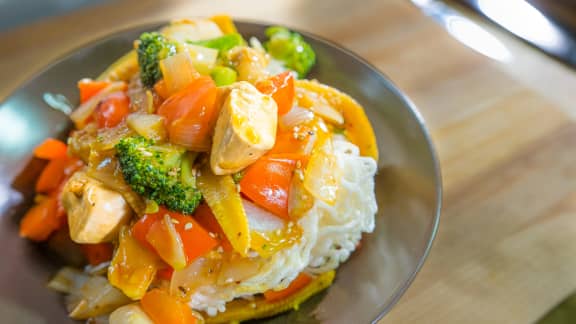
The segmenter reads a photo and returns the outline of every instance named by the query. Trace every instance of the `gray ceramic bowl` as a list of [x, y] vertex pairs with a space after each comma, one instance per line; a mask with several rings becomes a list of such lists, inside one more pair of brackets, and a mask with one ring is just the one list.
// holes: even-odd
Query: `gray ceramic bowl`
[[[388, 79], [372, 66], [348, 51], [310, 34], [302, 33], [318, 54], [318, 62], [310, 76], [350, 94], [364, 106], [376, 132], [380, 152], [379, 171], [376, 177], [376, 191], [379, 208], [375, 233], [366, 236], [362, 247], [339, 269], [335, 283], [325, 292], [305, 303], [298, 312], [293, 312], [263, 322], [276, 323], [369, 323], [380, 318], [390, 310], [407, 288], [422, 265], [430, 248], [438, 225], [441, 200], [441, 183], [438, 162], [422, 119], [414, 106]], [[118, 33], [83, 47], [48, 67], [10, 96], [0, 107], [0, 241], [0, 318], [2, 323], [71, 323], [66, 314], [61, 296], [46, 289], [44, 285], [60, 264], [59, 257], [49, 253], [45, 246], [31, 243], [18, 237], [18, 221], [32, 202], [34, 182], [44, 164], [31, 158], [33, 147], [47, 137], [64, 137], [71, 124], [65, 115], [47, 105], [43, 99], [45, 93], [63, 94], [73, 102], [78, 100], [76, 83], [79, 78], [96, 76], [118, 57], [132, 48], [132, 42], [141, 32], [158, 29], [158, 24], [145, 26]], [[239, 22], [238, 27], [243, 35], [264, 38], [265, 24]]]

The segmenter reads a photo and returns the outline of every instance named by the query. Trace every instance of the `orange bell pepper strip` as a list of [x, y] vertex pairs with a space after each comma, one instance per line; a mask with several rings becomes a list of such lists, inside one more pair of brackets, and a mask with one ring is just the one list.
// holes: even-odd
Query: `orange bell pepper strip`
[[79, 89], [80, 95], [80, 103], [84, 103], [103, 89], [110, 85], [110, 82], [104, 81], [96, 81], [88, 79], [81, 79], [77, 85]]
[[289, 220], [288, 207], [288, 196], [292, 180], [294, 170], [305, 161], [304, 157], [294, 154], [280, 155], [264, 156], [248, 167], [240, 183], [241, 192], [249, 198], [255, 203], [279, 217]]
[[296, 293], [311, 283], [314, 279], [309, 275], [302, 272], [291, 282], [287, 288], [278, 291], [270, 290], [264, 292], [264, 296], [267, 302], [273, 302], [277, 301], [282, 300]]
[[155, 323], [170, 324], [195, 324], [199, 321], [194, 315], [189, 306], [171, 295], [165, 291], [157, 288], [149, 291], [144, 295], [140, 302], [143, 310]]
[[47, 138], [46, 140], [39, 145], [34, 149], [34, 156], [41, 159], [52, 160], [52, 159], [63, 158], [67, 156], [67, 145], [63, 142], [59, 140], [51, 138]]
[[264, 94], [271, 95], [277, 104], [278, 108], [278, 115], [280, 116], [291, 110], [294, 100], [295, 94], [294, 77], [289, 71], [285, 71], [266, 80], [261, 81], [256, 84], [257, 89]]
[[95, 266], [107, 261], [111, 261], [113, 254], [113, 248], [112, 244], [108, 243], [100, 243], [96, 244], [81, 244], [80, 247], [87, 260], [89, 264]]
[[27, 211], [20, 224], [19, 235], [34, 241], [45, 241], [54, 231], [60, 227], [61, 223], [57, 214], [57, 197], [48, 197]]

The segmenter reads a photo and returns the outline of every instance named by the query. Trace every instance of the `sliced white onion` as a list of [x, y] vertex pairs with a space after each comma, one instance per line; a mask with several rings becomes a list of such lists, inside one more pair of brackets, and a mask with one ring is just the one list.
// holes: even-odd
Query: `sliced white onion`
[[170, 39], [184, 44], [187, 41], [196, 41], [216, 38], [223, 35], [223, 34], [217, 24], [210, 20], [206, 19], [181, 19], [183, 20], [174, 21], [169, 25], [161, 29], [161, 33]]
[[134, 113], [127, 116], [127, 123], [130, 128], [140, 135], [148, 139], [151, 139], [155, 141], [164, 141], [167, 137], [167, 132], [165, 128], [164, 119], [162, 116], [157, 115], [153, 114], [139, 113]]
[[311, 111], [298, 106], [293, 106], [292, 109], [285, 114], [280, 118], [280, 124], [281, 128], [285, 129], [289, 129], [300, 124], [310, 121], [314, 118], [314, 113]]
[[250, 229], [254, 231], [261, 232], [263, 233], [278, 230], [282, 230], [285, 225], [285, 221], [271, 213], [263, 209], [251, 202], [245, 199], [242, 199], [242, 203], [248, 219]]
[[307, 191], [316, 198], [321, 200], [328, 204], [333, 205], [335, 202], [342, 172], [338, 166], [333, 150], [332, 140], [329, 138], [313, 151], [305, 171], [304, 180], [303, 184]]
[[90, 117], [99, 103], [103, 100], [110, 94], [114, 92], [122, 90], [125, 86], [125, 82], [112, 82], [112, 83], [100, 91], [82, 104], [70, 114], [70, 118], [75, 124], [77, 128], [82, 128], [85, 124], [86, 120]]
[[62, 267], [58, 272], [48, 283], [47, 287], [56, 291], [69, 294], [74, 293], [78, 293], [80, 289], [89, 278], [89, 276], [79, 270], [69, 267]]
[[77, 303], [67, 305], [71, 310], [69, 316], [74, 319], [86, 319], [109, 313], [115, 309], [131, 302], [131, 299], [126, 296], [119, 290], [111, 285], [105, 277], [97, 276], [91, 276], [82, 286], [78, 292], [72, 292], [71, 296], [76, 294], [79, 299], [73, 298], [69, 300]]
[[117, 309], [110, 314], [109, 320], [109, 324], [154, 324], [154, 323], [137, 303], [127, 305], [123, 306]]
[[209, 75], [212, 70], [215, 67], [219, 52], [218, 50], [201, 46], [189, 44], [185, 44], [185, 49], [189, 54], [192, 60], [193, 65], [196, 70], [200, 73], [204, 75]]
[[177, 54], [168, 57], [160, 61], [160, 68], [166, 85], [166, 89], [169, 95], [183, 89], [191, 83], [195, 79], [198, 77], [198, 73], [194, 67], [193, 61], [190, 55], [186, 50]]
[[310, 108], [314, 113], [321, 117], [325, 120], [329, 122], [337, 125], [341, 125], [345, 122], [342, 114], [330, 105], [326, 103], [320, 101]]

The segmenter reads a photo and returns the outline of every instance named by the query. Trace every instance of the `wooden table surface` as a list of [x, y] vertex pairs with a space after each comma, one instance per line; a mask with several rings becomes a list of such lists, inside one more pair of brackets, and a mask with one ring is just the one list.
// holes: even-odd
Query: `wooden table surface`
[[445, 192], [445, 206], [438, 236], [428, 261], [407, 293], [383, 322], [388, 323], [532, 323], [576, 288], [576, 104], [573, 94], [576, 84], [574, 72], [492, 27], [477, 22], [493, 35], [507, 56], [508, 61], [497, 61], [476, 52], [459, 42], [437, 23], [424, 15], [407, 0], [279, 0], [275, 1], [237, 0], [170, 1], [126, 0], [84, 10], [39, 22], [0, 35], [0, 100], [7, 95], [42, 66], [69, 51], [113, 31], [146, 22], [185, 16], [199, 16], [225, 12], [238, 17], [277, 22], [311, 31], [346, 46], [372, 62], [398, 84], [418, 105], [430, 128], [441, 160]]

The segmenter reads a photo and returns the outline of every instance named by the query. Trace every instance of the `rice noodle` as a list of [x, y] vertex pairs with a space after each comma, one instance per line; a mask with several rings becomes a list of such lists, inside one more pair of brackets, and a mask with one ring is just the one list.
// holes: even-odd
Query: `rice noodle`
[[[225, 310], [225, 303], [235, 298], [247, 297], [271, 289], [280, 289], [286, 287], [300, 272], [321, 273], [336, 268], [339, 264], [347, 259], [356, 246], [363, 232], [371, 232], [374, 227], [374, 215], [377, 209], [374, 191], [374, 175], [376, 171], [376, 163], [372, 158], [359, 156], [359, 148], [341, 136], [334, 136], [334, 152], [339, 167], [343, 170], [336, 202], [333, 207], [316, 199], [314, 205], [296, 224], [302, 228], [302, 236], [299, 243], [280, 251], [269, 258], [265, 259], [256, 256], [247, 260], [259, 271], [254, 274], [238, 282], [225, 280], [197, 287], [191, 297], [189, 304], [193, 309], [201, 310], [212, 316]], [[221, 267], [235, 267], [234, 262], [226, 262]], [[196, 275], [193, 280], [203, 280]], [[227, 269], [220, 269], [221, 273]]]

